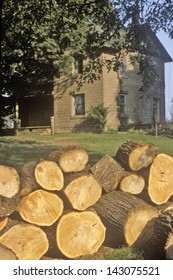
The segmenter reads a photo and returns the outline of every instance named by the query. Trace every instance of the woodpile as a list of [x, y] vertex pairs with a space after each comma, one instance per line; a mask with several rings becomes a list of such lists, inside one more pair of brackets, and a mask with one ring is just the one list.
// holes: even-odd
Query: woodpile
[[165, 154], [157, 154], [157, 147], [153, 144], [128, 141], [120, 146], [115, 156], [105, 155], [91, 167], [88, 154], [83, 148], [69, 147], [61, 151], [52, 151], [48, 157], [37, 162], [29, 162], [23, 165], [20, 170], [0, 164], [0, 259], [28, 260], [41, 259], [95, 259], [101, 252], [112, 251], [121, 246], [134, 247], [143, 251], [144, 259], [173, 259], [173, 203], [172, 199], [173, 193], [173, 158]]

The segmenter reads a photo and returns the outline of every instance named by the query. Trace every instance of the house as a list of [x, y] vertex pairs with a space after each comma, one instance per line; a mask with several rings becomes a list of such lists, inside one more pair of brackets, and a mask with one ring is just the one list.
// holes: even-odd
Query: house
[[[142, 78], [139, 74], [139, 66], [137, 60], [133, 65], [131, 61], [131, 56], [135, 56], [135, 53], [125, 55], [121, 59], [121, 65], [118, 71], [113, 67], [108, 71], [106, 66], [102, 65], [102, 73], [99, 78], [90, 83], [86, 82], [79, 87], [77, 82], [83, 70], [83, 62], [80, 57], [77, 57], [72, 64], [68, 75], [56, 78], [55, 77], [54, 86], [52, 94], [44, 95], [35, 97], [31, 95], [22, 99], [19, 103], [18, 117], [21, 121], [19, 131], [35, 131], [44, 128], [54, 133], [78, 131], [92, 131], [92, 127], [87, 121], [87, 115], [91, 107], [102, 103], [108, 108], [107, 125], [107, 129], [111, 129], [115, 130], [122, 129], [127, 129], [128, 127], [151, 126], [155, 122], [160, 123], [165, 121], [165, 89], [164, 64], [173, 61], [155, 34], [148, 28], [146, 33], [148, 46], [152, 58], [152, 62], [156, 67], [158, 74], [150, 94], [141, 93], [141, 88], [143, 84]], [[114, 51], [108, 43], [102, 50], [99, 59], [110, 60], [114, 57]]]

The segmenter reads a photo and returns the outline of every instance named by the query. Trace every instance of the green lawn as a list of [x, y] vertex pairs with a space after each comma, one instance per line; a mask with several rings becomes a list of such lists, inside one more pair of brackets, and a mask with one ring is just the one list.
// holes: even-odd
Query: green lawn
[[87, 150], [90, 156], [90, 161], [92, 165], [94, 163], [105, 154], [110, 154], [108, 155], [114, 156], [119, 146], [124, 142], [128, 140], [140, 141], [145, 142], [153, 143], [158, 146], [157, 153], [165, 153], [173, 156], [173, 139], [161, 136], [158, 137], [147, 135], [143, 132], [119, 132], [117, 133], [106, 133], [102, 134], [84, 133], [74, 133], [51, 135], [28, 135], [9, 137], [0, 137], [0, 164], [4, 164], [11, 165], [16, 167], [20, 167], [24, 163], [29, 161], [38, 160], [41, 158], [46, 158], [49, 153], [54, 150], [60, 149], [65, 146], [72, 145], [76, 145], [83, 148]]

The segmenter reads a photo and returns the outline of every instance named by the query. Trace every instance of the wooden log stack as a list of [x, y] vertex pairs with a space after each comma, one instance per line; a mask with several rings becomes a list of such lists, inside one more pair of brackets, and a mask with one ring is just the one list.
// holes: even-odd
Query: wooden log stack
[[153, 144], [128, 141], [120, 146], [115, 156], [105, 155], [95, 164], [91, 167], [88, 154], [84, 149], [76, 147], [69, 147], [61, 151], [52, 151], [48, 157], [37, 162], [27, 162], [20, 170], [4, 165], [0, 165], [0, 259], [28, 260], [35, 259], [94, 259], [98, 252], [103, 252], [102, 248], [108, 248], [112, 251], [123, 245], [143, 250], [145, 259], [172, 259], [173, 229], [173, 203], [172, 199], [173, 193], [173, 158], [165, 154], [157, 154], [157, 147]]

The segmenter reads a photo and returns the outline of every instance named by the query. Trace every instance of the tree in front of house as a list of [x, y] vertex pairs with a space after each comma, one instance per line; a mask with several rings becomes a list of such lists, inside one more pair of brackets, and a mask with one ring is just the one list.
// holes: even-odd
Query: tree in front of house
[[[148, 54], [141, 33], [141, 25], [146, 23], [150, 25], [155, 32], [161, 28], [168, 33], [170, 37], [173, 37], [172, 29], [173, 25], [172, 21], [173, 9], [171, 0], [145, 1], [147, 0], [140, 1], [136, 0], [132, 1], [124, 0], [120, 1], [102, 0], [36, 0], [32, 1], [28, 0], [1, 0], [2, 7], [1, 54], [2, 58], [1, 71], [1, 87], [0, 98], [3, 99], [5, 93], [10, 93], [14, 100], [32, 91], [45, 93], [52, 90], [53, 86], [53, 78], [66, 72], [68, 65], [67, 52], [70, 55], [80, 54], [85, 58], [86, 56], [90, 58], [90, 62], [86, 70], [90, 75], [83, 73], [83, 78], [91, 78], [93, 69], [98, 71], [100, 70], [98, 57], [101, 49], [105, 43], [110, 41], [115, 49], [115, 62], [119, 63], [119, 58], [124, 50], [130, 51], [137, 50], [144, 54]], [[143, 56], [138, 56], [143, 74], [146, 66]], [[122, 29], [126, 31], [122, 37]]]

